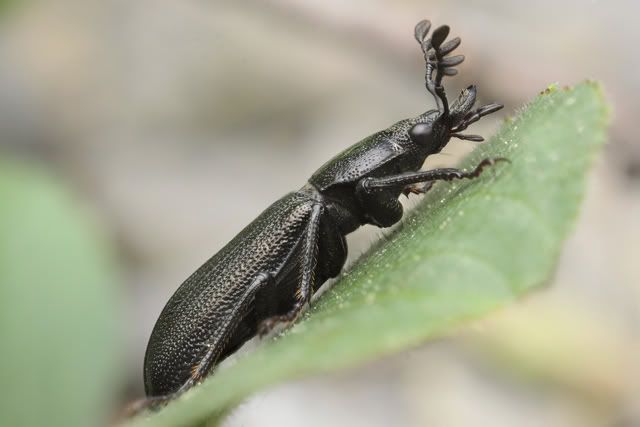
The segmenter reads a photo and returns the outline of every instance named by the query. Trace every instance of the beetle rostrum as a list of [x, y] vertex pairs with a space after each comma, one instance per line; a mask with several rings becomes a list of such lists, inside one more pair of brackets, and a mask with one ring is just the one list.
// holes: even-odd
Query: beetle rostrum
[[478, 177], [485, 167], [505, 158], [484, 159], [472, 172], [449, 168], [420, 170], [427, 157], [441, 151], [452, 137], [481, 142], [482, 137], [460, 133], [479, 119], [502, 108], [501, 104], [491, 104], [474, 109], [477, 88], [469, 85], [450, 106], [442, 83], [443, 77], [457, 74], [456, 66], [464, 60], [464, 56], [449, 56], [460, 44], [459, 37], [446, 41], [450, 27], [440, 26], [429, 37], [430, 23], [424, 19], [415, 26], [415, 37], [421, 48], [426, 63], [425, 84], [437, 107], [413, 118], [405, 119], [360, 141], [336, 156], [318, 169], [303, 187], [279, 199], [182, 283], [165, 306], [151, 334], [144, 361], [145, 407], [153, 407], [168, 401], [197, 384], [211, 372], [217, 364], [255, 335], [268, 333], [277, 323], [294, 321], [323, 282], [340, 274], [347, 256], [345, 236], [366, 223], [388, 228], [403, 217], [403, 208], [398, 199], [401, 194], [426, 192], [436, 181]]

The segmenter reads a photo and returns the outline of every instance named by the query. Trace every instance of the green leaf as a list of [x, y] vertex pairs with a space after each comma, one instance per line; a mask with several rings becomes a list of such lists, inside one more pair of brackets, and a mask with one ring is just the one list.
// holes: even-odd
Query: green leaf
[[116, 315], [116, 283], [111, 254], [104, 238], [77, 200], [70, 196], [61, 183], [35, 167], [0, 160], [0, 385], [0, 426], [45, 426], [78, 427], [106, 425], [117, 377], [116, 360], [118, 352], [115, 336], [120, 317]]
[[262, 343], [257, 350], [239, 359], [237, 363], [217, 372], [202, 384], [150, 417], [135, 420], [129, 425], [156, 427], [193, 426], [206, 421], [215, 422], [226, 411], [254, 392], [283, 381], [342, 369], [416, 346], [433, 337], [447, 333], [468, 321], [512, 301], [528, 290], [543, 285], [552, 273], [564, 240], [570, 231], [583, 196], [588, 169], [605, 140], [607, 110], [598, 84], [584, 83], [572, 89], [549, 88], [513, 120], [508, 121], [491, 141], [479, 147], [462, 165], [471, 168], [487, 157], [507, 157], [512, 163], [500, 163], [486, 170], [480, 179], [437, 184], [421, 205], [412, 212], [397, 231], [374, 248], [313, 305], [309, 313], [281, 338]]

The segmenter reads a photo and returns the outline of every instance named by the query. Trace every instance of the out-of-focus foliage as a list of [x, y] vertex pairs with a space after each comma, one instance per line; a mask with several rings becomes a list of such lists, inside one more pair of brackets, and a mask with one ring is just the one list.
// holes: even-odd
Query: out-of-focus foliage
[[634, 383], [626, 376], [637, 370], [637, 361], [640, 356], [640, 345], [636, 342], [629, 342], [623, 331], [612, 331], [606, 322], [597, 322], [582, 310], [538, 300], [534, 300], [502, 312], [483, 323], [482, 333], [469, 333], [469, 351], [481, 353], [497, 370], [511, 375], [525, 382], [554, 386], [558, 390], [566, 390], [586, 400], [614, 406], [626, 394], [632, 395]]
[[251, 393], [277, 382], [351, 366], [417, 345], [425, 340], [445, 333], [468, 320], [508, 303], [524, 292], [545, 283], [556, 264], [563, 241], [571, 229], [584, 193], [586, 175], [594, 157], [604, 143], [607, 112], [599, 87], [592, 83], [584, 83], [573, 89], [548, 89], [514, 120], [509, 120], [491, 141], [474, 152], [463, 164], [469, 169], [487, 157], [508, 157], [512, 163], [496, 165], [477, 180], [438, 185], [392, 236], [376, 247], [315, 304], [309, 315], [281, 338], [268, 343], [227, 369], [222, 369], [202, 385], [151, 418], [135, 420], [134, 426], [190, 426], [216, 418]]
[[82, 207], [57, 180], [36, 168], [19, 163], [0, 160], [0, 382], [0, 426], [43, 426], [82, 427], [103, 425], [108, 415], [118, 377], [117, 358], [121, 350], [115, 335], [120, 318], [116, 303], [116, 277], [110, 251], [103, 236]]
[[15, 2], [12, 0], [0, 0], [0, 17], [5, 12], [7, 8], [11, 6], [12, 2], [13, 3]]

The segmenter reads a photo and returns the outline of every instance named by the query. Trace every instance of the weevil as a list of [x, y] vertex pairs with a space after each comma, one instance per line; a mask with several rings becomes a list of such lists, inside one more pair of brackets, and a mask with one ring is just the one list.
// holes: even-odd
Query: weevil
[[463, 55], [449, 56], [462, 42], [457, 37], [445, 42], [449, 34], [449, 26], [439, 26], [428, 38], [431, 23], [424, 19], [415, 26], [415, 37], [420, 45], [426, 64], [425, 87], [435, 100], [436, 108], [414, 117], [402, 120], [358, 142], [321, 166], [301, 188], [284, 196], [269, 207], [232, 240], [182, 283], [163, 309], [150, 337], [144, 361], [144, 385], [149, 405], [170, 400], [200, 382], [224, 359], [253, 337], [267, 333], [277, 324], [291, 322], [297, 318], [321, 284], [339, 274], [348, 256], [345, 236], [365, 224], [388, 228], [402, 219], [403, 208], [399, 201], [401, 195], [426, 192], [435, 181], [478, 177], [484, 168], [506, 158], [486, 158], [473, 171], [445, 168], [422, 171], [422, 166], [428, 156], [441, 152], [452, 137], [481, 142], [483, 137], [459, 133], [482, 117], [501, 109], [502, 105], [493, 103], [474, 109], [477, 88], [469, 85], [450, 106], [442, 83], [443, 77], [457, 74], [456, 66], [464, 60]]

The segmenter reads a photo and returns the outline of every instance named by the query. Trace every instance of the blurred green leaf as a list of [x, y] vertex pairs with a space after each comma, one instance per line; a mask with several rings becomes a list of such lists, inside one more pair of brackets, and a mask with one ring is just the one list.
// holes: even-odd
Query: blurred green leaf
[[116, 282], [111, 254], [102, 235], [78, 202], [70, 196], [61, 183], [34, 167], [0, 160], [0, 385], [0, 426], [49, 426], [79, 427], [98, 426], [106, 423], [116, 381], [116, 356], [118, 352], [115, 336], [120, 317], [116, 315]]
[[193, 426], [208, 420], [214, 422], [226, 411], [254, 392], [280, 382], [348, 367], [419, 345], [429, 338], [446, 333], [469, 320], [512, 301], [524, 292], [545, 283], [553, 270], [562, 246], [576, 217], [585, 188], [586, 174], [595, 156], [605, 141], [606, 107], [599, 87], [593, 83], [584, 83], [573, 89], [561, 90], [550, 88], [522, 112], [517, 119], [507, 122], [491, 141], [481, 146], [462, 165], [470, 168], [486, 157], [507, 156], [513, 163], [496, 165], [476, 180], [437, 184], [418, 208], [410, 214], [399, 229], [375, 248], [314, 304], [308, 315], [279, 339], [267, 342], [226, 369], [222, 369], [203, 383], [155, 415], [135, 420], [129, 425], [156, 427]]
[[0, 0], [0, 19], [1, 19], [14, 9], [18, 4], [23, 3], [27, 0], [18, 1], [20, 0]]

